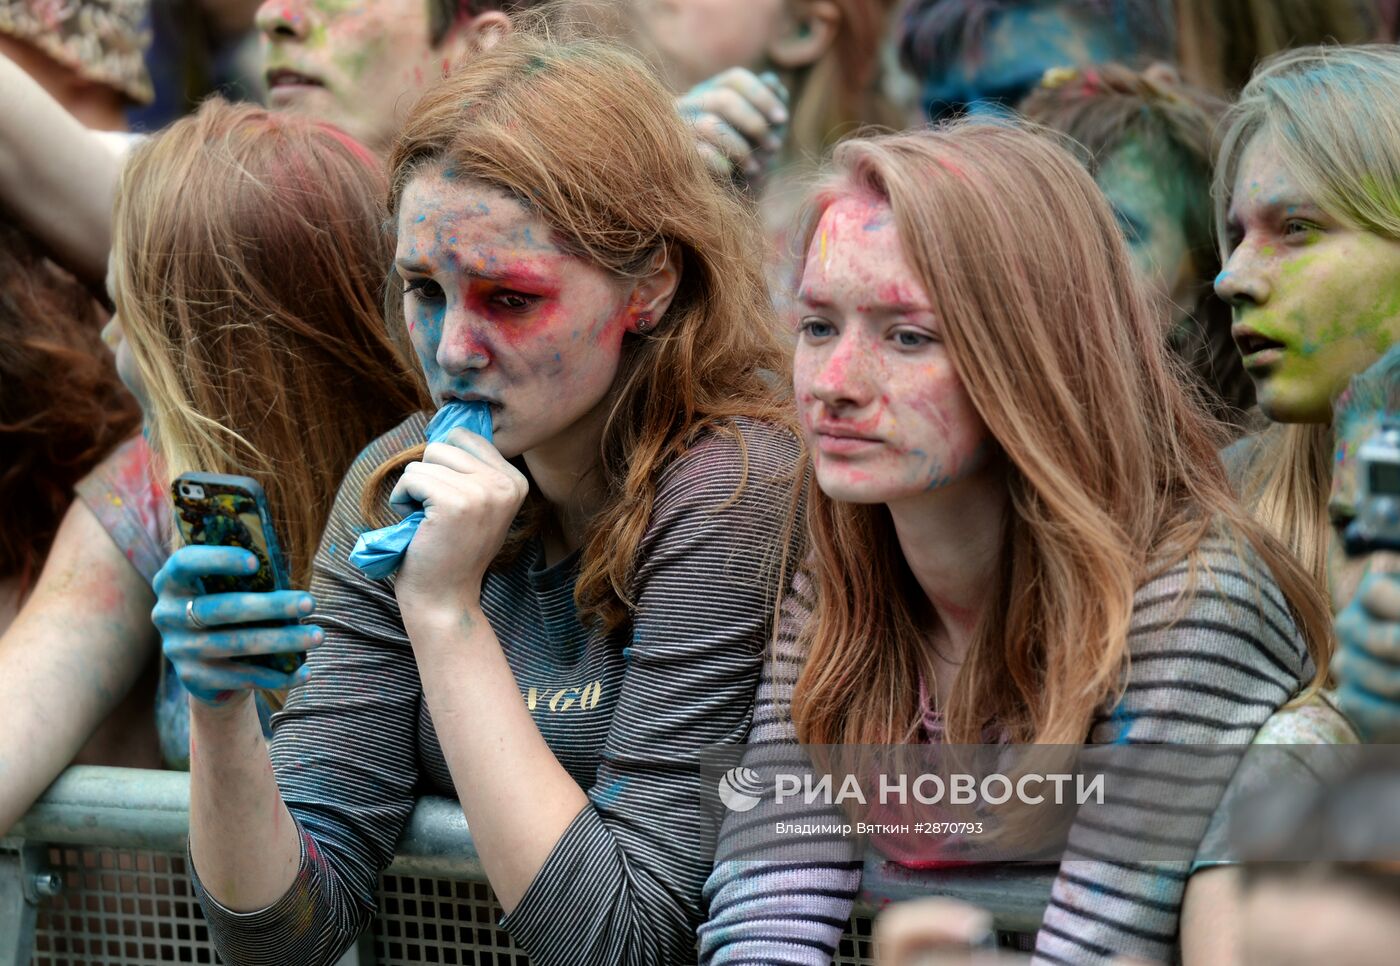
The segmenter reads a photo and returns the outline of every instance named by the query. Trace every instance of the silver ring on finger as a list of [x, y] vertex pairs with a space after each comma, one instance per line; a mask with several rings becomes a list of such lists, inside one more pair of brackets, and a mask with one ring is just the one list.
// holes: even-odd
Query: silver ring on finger
[[189, 598], [186, 603], [185, 614], [188, 624], [195, 629], [206, 629], [208, 625], [198, 618], [194, 611], [194, 598]]

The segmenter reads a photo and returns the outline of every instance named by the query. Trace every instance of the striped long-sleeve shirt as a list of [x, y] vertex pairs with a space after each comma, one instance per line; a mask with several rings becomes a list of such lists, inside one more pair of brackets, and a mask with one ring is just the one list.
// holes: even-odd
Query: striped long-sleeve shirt
[[[573, 599], [579, 555], [547, 567], [537, 544], [510, 566], [487, 574], [481, 601], [536, 725], [562, 765], [587, 793], [589, 803], [570, 824], [503, 926], [535, 964], [667, 964], [694, 959], [703, 885], [713, 863], [714, 816], [701, 808], [699, 755], [713, 745], [743, 744], [770, 632], [798, 444], [788, 433], [764, 424], [740, 420], [748, 463], [745, 476], [737, 439], [725, 432], [710, 433], [665, 470], [636, 561], [631, 625], [609, 634], [580, 622]], [[271, 755], [279, 787], [303, 839], [300, 869], [288, 894], [266, 910], [235, 914], [199, 890], [219, 953], [229, 964], [327, 964], [338, 958], [373, 915], [378, 873], [387, 866], [417, 794], [455, 794], [450, 775], [430, 717], [391, 583], [368, 580], [346, 558], [365, 524], [357, 508], [369, 472], [386, 458], [420, 440], [427, 417], [419, 415], [371, 445], [352, 466], [337, 498], [317, 559], [312, 587], [327, 640], [311, 654], [312, 677], [275, 719]]]
[[[1313, 678], [1314, 665], [1278, 587], [1262, 564], [1239, 557], [1225, 541], [1215, 540], [1199, 548], [1193, 596], [1180, 596], [1189, 579], [1187, 562], [1159, 574], [1137, 591], [1128, 643], [1130, 657], [1122, 700], [1112, 707], [1107, 700], [1094, 719], [1087, 742], [1158, 745], [1247, 745], [1264, 722]], [[832, 839], [822, 853], [829, 861], [793, 862], [729, 859], [760, 841], [766, 803], [753, 811], [725, 817], [720, 860], [704, 891], [711, 911], [700, 931], [703, 964], [830, 964], [860, 885], [862, 868], [854, 847]], [[1155, 815], [1111, 802], [1076, 818], [1036, 943], [1036, 963], [1107, 964], [1115, 955], [1133, 955], [1152, 961], [1170, 961], [1177, 945], [1178, 918], [1190, 863], [1121, 860], [1103, 850], [1117, 835], [1138, 836]], [[785, 602], [773, 657], [766, 665], [756, 703], [750, 746], [769, 763], [798, 754], [790, 710], [791, 693], [802, 664], [795, 633], [810, 613], [813, 593], [800, 574]], [[809, 817], [787, 809], [781, 816], [788, 823], [831, 818], [816, 805]], [[1209, 814], [1185, 825], [1197, 844], [1204, 837]]]

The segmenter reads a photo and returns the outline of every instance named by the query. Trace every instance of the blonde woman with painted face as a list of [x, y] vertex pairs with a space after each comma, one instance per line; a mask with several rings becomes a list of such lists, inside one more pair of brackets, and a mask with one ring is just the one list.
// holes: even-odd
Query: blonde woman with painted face
[[1358, 575], [1343, 563], [1327, 512], [1333, 457], [1333, 403], [1351, 378], [1379, 359], [1400, 336], [1400, 106], [1393, 94], [1400, 85], [1400, 47], [1305, 48], [1285, 54], [1261, 66], [1228, 116], [1217, 172], [1217, 211], [1224, 265], [1215, 290], [1233, 306], [1233, 335], [1264, 415], [1278, 425], [1233, 447], [1226, 458], [1243, 498], [1265, 525], [1283, 540], [1340, 608], [1352, 597]]
[[[1315, 682], [1329, 655], [1326, 606], [1303, 570], [1232, 498], [1208, 423], [1179, 385], [1112, 211], [1084, 168], [1046, 138], [1006, 126], [963, 122], [931, 131], [846, 142], [813, 200], [799, 299], [803, 315], [793, 371], [796, 400], [812, 463], [807, 522], [810, 556], [784, 601], [774, 654], [758, 696], [750, 746], [934, 744], [1247, 744], [1272, 712]], [[804, 867], [727, 859], [724, 848], [707, 888], [712, 919], [701, 929], [703, 962], [829, 963], [860, 882], [860, 865], [850, 855]], [[1188, 862], [1106, 862], [1081, 846], [1090, 832], [1076, 822], [1035, 949], [1047, 962], [1102, 963], [1119, 954], [1161, 960], [1173, 955]], [[1112, 807], [1095, 815], [1099, 829], [1130, 837], [1143, 831], [1144, 814]], [[726, 823], [722, 846], [771, 817], [766, 804]], [[1201, 841], [1205, 815], [1182, 831]]]

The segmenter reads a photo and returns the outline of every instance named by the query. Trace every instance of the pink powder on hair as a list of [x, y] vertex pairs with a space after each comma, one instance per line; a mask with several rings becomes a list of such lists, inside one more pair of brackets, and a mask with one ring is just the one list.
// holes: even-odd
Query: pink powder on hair
[[944, 169], [954, 176], [962, 180], [968, 180], [967, 175], [963, 169], [953, 162], [942, 157], [936, 159], [940, 167]]
[[379, 159], [366, 147], [360, 142], [336, 126], [327, 122], [318, 122], [317, 127], [330, 134], [354, 155], [368, 166], [374, 168], [379, 166]]

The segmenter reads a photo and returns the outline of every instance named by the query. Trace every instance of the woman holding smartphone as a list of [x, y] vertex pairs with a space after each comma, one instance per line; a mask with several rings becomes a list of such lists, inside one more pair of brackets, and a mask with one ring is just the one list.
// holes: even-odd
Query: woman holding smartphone
[[[0, 704], [0, 830], [19, 818], [159, 656], [152, 583], [173, 550], [171, 480], [186, 470], [251, 475], [265, 488], [294, 589], [283, 597], [283, 616], [296, 614], [310, 580], [310, 562], [328, 515], [331, 496], [354, 457], [369, 441], [423, 405], [419, 379], [384, 328], [381, 293], [390, 244], [381, 231], [384, 176], [366, 150], [336, 128], [215, 100], [135, 148], [122, 174], [107, 285], [117, 311], [106, 331], [122, 379], [141, 404], [147, 431], [122, 445], [79, 485], [33, 592], [0, 642], [0, 674], [12, 699]], [[161, 757], [168, 767], [189, 767], [189, 697], [178, 676], [164, 663], [154, 698]], [[287, 681], [261, 669], [233, 667], [258, 678], [274, 707]]]
[[[771, 377], [784, 369], [758, 259], [760, 233], [751, 213], [708, 173], [667, 93], [634, 57], [588, 41], [560, 45], [520, 35], [475, 58], [413, 109], [391, 159], [390, 213], [397, 232], [395, 310], [414, 345], [435, 404], [473, 400], [490, 406], [494, 442], [460, 429], [423, 449], [424, 413], [372, 443], [346, 475], [314, 566], [315, 627], [247, 631], [236, 624], [286, 615], [289, 596], [229, 599], [193, 595], [195, 578], [244, 568], [239, 552], [184, 550], [167, 565], [159, 610], [174, 615], [188, 607], [213, 629], [168, 625], [164, 647], [200, 701], [194, 703], [190, 850], [212, 935], [226, 963], [334, 963], [376, 910], [375, 890], [418, 793], [457, 795], [513, 940], [537, 963], [673, 963], [693, 956], [701, 889], [713, 859], [712, 788], [698, 771], [704, 749], [744, 741], [784, 561], [798, 443]], [[306, 647], [308, 635], [322, 641], [309, 654], [309, 678], [276, 720], [269, 759], [248, 691], [257, 678], [232, 671], [224, 657]], [[373, 581], [347, 561], [357, 535], [411, 501], [426, 513], [395, 578]]]

